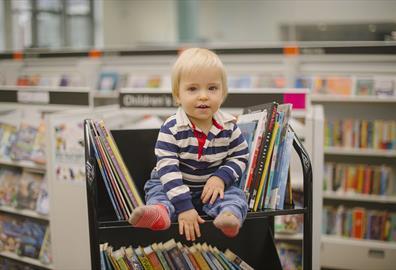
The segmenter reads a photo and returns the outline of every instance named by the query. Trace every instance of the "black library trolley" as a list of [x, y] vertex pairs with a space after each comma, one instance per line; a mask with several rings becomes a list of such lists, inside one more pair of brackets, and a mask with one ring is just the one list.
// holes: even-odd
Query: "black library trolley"
[[[302, 214], [304, 218], [303, 241], [303, 270], [312, 270], [312, 169], [309, 156], [296, 135], [292, 144], [302, 163], [303, 173], [304, 202], [301, 208], [290, 206], [289, 209], [279, 210], [270, 209], [259, 212], [250, 212], [247, 217], [238, 235], [234, 238], [228, 238], [215, 228], [211, 219], [207, 217], [205, 223], [201, 225], [201, 237], [196, 240], [201, 243], [205, 242], [218, 248], [223, 251], [228, 248], [254, 268], [259, 269], [269, 269], [273, 270], [282, 269], [274, 239], [274, 217], [280, 215]], [[178, 232], [178, 225], [174, 222], [169, 230], [163, 231], [153, 231], [145, 229], [131, 227], [127, 221], [118, 221], [102, 180], [92, 147], [92, 143], [87, 135], [88, 129], [85, 124], [85, 149], [88, 210], [90, 241], [91, 269], [100, 269], [100, 255], [99, 244], [107, 242], [115, 248], [132, 245], [133, 247], [150, 245], [155, 242], [164, 242], [173, 238], [177, 241], [190, 245]], [[143, 188], [145, 180], [149, 179], [151, 171], [155, 165], [154, 147], [158, 134], [158, 129], [139, 129], [137, 130], [112, 130], [111, 132], [140, 193], [143, 197]]]

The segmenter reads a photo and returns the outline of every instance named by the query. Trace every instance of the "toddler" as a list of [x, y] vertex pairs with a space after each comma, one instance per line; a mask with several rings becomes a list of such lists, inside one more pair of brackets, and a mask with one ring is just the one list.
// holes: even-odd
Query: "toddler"
[[246, 167], [248, 156], [248, 149], [247, 144], [236, 123], [235, 117], [218, 109], [227, 96], [227, 80], [225, 70], [221, 61], [215, 53], [207, 49], [195, 48], [190, 48], [181, 53], [173, 67], [172, 74], [172, 94], [179, 107], [175, 115], [168, 118], [161, 127], [155, 149], [157, 164], [151, 175], [151, 179], [146, 182], [144, 189], [146, 196], [146, 205], [136, 208], [133, 212], [129, 220], [132, 226], [148, 228], [155, 230], [164, 230], [170, 227], [171, 220], [178, 220], [180, 235], [184, 234], [187, 240], [194, 240], [201, 235], [199, 225], [205, 221], [199, 215], [205, 213], [214, 218], [214, 225], [230, 238], [236, 236], [246, 216], [248, 207], [244, 193], [235, 184], [242, 175]]

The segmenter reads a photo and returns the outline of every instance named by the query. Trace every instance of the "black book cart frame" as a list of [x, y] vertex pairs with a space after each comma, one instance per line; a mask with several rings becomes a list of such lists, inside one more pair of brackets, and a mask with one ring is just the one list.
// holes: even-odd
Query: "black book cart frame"
[[[294, 148], [298, 155], [302, 164], [303, 174], [304, 202], [301, 208], [292, 207], [288, 209], [280, 210], [269, 209], [258, 212], [249, 212], [244, 224], [236, 238], [227, 238], [217, 229], [213, 225], [212, 219], [205, 217], [206, 221], [201, 227], [201, 237], [195, 242], [205, 242], [224, 251], [228, 248], [256, 269], [269, 269], [273, 270], [282, 269], [279, 257], [274, 243], [274, 217], [280, 215], [302, 214], [304, 218], [303, 241], [303, 270], [312, 270], [312, 169], [309, 157], [300, 140], [295, 135], [293, 143]], [[127, 221], [118, 221], [102, 179], [88, 133], [89, 131], [86, 121], [84, 130], [85, 134], [86, 180], [90, 242], [91, 265], [92, 269], [100, 269], [100, 255], [99, 244], [107, 242], [117, 249], [122, 246], [146, 246], [155, 242], [163, 242], [172, 238], [188, 245], [192, 244], [178, 234], [178, 227], [177, 223], [172, 223], [171, 228], [165, 231], [153, 231], [146, 229], [134, 228], [129, 225]], [[155, 164], [154, 146], [158, 133], [158, 129], [146, 129], [142, 130], [115, 130], [111, 131], [117, 145], [143, 199], [143, 190], [144, 182], [150, 177], [150, 173]]]

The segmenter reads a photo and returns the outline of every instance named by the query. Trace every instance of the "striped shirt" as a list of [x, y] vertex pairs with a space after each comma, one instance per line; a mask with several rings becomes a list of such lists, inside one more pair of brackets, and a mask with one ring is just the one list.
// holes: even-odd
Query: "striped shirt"
[[198, 136], [203, 133], [191, 123], [183, 109], [180, 106], [176, 114], [168, 118], [161, 127], [155, 148], [155, 152], [157, 159], [156, 169], [167, 196], [174, 206], [177, 214], [181, 212], [194, 208], [192, 203], [190, 191], [197, 191], [202, 190], [209, 177], [213, 176], [217, 176], [223, 180], [226, 188], [231, 185], [240, 178], [244, 171], [248, 160], [248, 149], [247, 144], [240, 130], [236, 124], [236, 119], [232, 115], [219, 111], [213, 115], [213, 124], [204, 142]]

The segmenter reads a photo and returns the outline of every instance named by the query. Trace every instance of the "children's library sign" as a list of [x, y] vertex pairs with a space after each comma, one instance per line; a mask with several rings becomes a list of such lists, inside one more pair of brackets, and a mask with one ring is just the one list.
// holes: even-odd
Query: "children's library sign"
[[162, 94], [156, 93], [120, 93], [120, 107], [133, 107], [137, 108], [142, 107], [157, 107], [155, 108], [177, 107], [173, 99], [171, 94], [163, 93]]
[[[305, 90], [290, 91], [284, 92], [284, 91], [269, 89], [273, 91], [230, 91], [222, 106], [224, 108], [241, 108], [270, 102], [285, 103], [293, 103], [293, 109], [301, 110], [305, 110], [307, 106], [307, 96]], [[146, 92], [140, 91], [129, 90], [127, 91], [121, 91], [119, 99], [120, 107], [123, 108], [170, 108], [178, 106], [174, 101], [171, 92], [155, 91]]]

